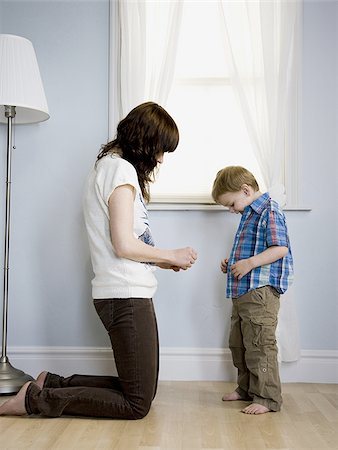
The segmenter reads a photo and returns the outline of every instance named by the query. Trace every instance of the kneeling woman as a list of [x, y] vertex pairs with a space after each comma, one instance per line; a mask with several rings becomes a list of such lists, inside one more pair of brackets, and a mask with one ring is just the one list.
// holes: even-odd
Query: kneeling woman
[[176, 271], [189, 269], [198, 256], [192, 247], [166, 250], [154, 247], [149, 224], [146, 203], [149, 199], [149, 183], [158, 164], [162, 163], [164, 153], [174, 151], [178, 143], [178, 131], [175, 122], [162, 107], [149, 101], [133, 109], [118, 125], [116, 138], [103, 147], [89, 176], [84, 197], [84, 211], [94, 274], [92, 289], [95, 308], [111, 340], [118, 376], [103, 376], [73, 375], [67, 378], [47, 372], [42, 372], [35, 382], [26, 383], [15, 397], [9, 400], [0, 407], [0, 415], [40, 414], [51, 417], [57, 417], [63, 414], [122, 419], [140, 419], [148, 413], [157, 388], [159, 361], [159, 349], [156, 319], [152, 301], [157, 285], [154, 274], [155, 266]]

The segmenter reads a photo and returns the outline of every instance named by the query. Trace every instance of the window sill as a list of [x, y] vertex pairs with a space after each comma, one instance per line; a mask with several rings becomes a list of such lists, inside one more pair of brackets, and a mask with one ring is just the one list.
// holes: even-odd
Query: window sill
[[[229, 212], [228, 208], [212, 203], [177, 203], [173, 202], [173, 203], [166, 202], [160, 203], [162, 202], [151, 202], [148, 206], [148, 211], [186, 211], [190, 210], [209, 211], [222, 211]], [[287, 206], [282, 210], [287, 211], [297, 211], [308, 212], [312, 211], [312, 208], [303, 206], [291, 206], [289, 207]]]

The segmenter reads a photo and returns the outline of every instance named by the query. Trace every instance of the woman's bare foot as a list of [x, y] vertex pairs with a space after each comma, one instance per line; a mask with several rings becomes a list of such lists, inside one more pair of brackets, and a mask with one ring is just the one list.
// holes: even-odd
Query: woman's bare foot
[[251, 404], [242, 410], [240, 411], [246, 414], [253, 414], [255, 415], [262, 414], [272, 411], [263, 405], [255, 403], [253, 403]]
[[35, 382], [39, 387], [41, 389], [43, 388], [46, 377], [48, 372], [46, 371], [42, 371], [38, 376]]
[[31, 382], [28, 382], [24, 384], [16, 395], [16, 396], [10, 399], [4, 403], [0, 406], [0, 415], [16, 415], [14, 416], [26, 415], [27, 413], [25, 406], [25, 398], [27, 389]]
[[229, 401], [244, 400], [237, 391], [234, 391], [228, 394], [224, 394], [222, 398], [222, 401]]

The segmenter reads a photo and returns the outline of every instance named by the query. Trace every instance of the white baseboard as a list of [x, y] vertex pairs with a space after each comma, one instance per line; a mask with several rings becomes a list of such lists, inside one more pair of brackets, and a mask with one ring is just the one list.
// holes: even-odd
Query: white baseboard
[[[44, 370], [62, 374], [66, 376], [75, 373], [83, 373], [97, 375], [102, 375], [116, 373], [111, 349], [98, 347], [11, 347], [8, 352], [10, 363], [15, 367], [20, 369], [33, 376]], [[195, 348], [161, 348], [160, 357], [160, 380], [213, 381], [236, 381], [236, 372], [233, 366], [229, 349]], [[281, 380], [285, 383], [291, 382], [322, 383], [338, 383], [338, 350], [302, 350], [300, 359], [296, 362], [290, 363], [281, 363], [280, 368]]]

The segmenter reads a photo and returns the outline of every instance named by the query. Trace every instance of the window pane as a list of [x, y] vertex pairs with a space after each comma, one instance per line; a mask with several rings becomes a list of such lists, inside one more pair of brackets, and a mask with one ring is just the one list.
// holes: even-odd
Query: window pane
[[224, 52], [221, 22], [219, 19], [219, 9], [218, 2], [210, 1], [206, 2], [187, 1], [184, 4], [176, 65], [176, 78], [195, 77], [211, 77], [209, 76], [225, 77], [228, 73], [225, 58], [220, 57]]
[[[165, 163], [160, 169], [156, 182], [151, 186], [152, 200], [181, 199], [183, 203], [187, 196], [190, 201], [211, 201], [210, 191], [217, 171], [228, 165], [241, 165], [253, 172], [262, 190], [266, 190], [262, 178], [231, 83], [225, 57], [224, 44], [224, 31], [220, 14], [219, 1], [188, 1], [184, 3], [182, 22], [177, 52], [175, 79], [166, 107], [177, 123], [180, 131], [180, 145], [174, 153], [165, 155]], [[243, 35], [243, 14], [233, 14], [234, 21], [232, 25], [238, 32], [238, 47], [236, 51], [247, 51], [250, 46], [247, 37]]]
[[165, 155], [165, 163], [161, 167], [156, 180], [151, 189], [153, 200], [159, 195], [178, 197], [182, 195], [209, 199], [213, 181], [218, 170], [228, 165], [241, 165], [253, 172], [264, 191], [264, 186], [259, 168], [253, 154], [249, 140], [232, 87], [227, 85], [190, 86], [175, 84], [166, 107], [177, 123], [180, 131], [180, 144], [174, 153]]

